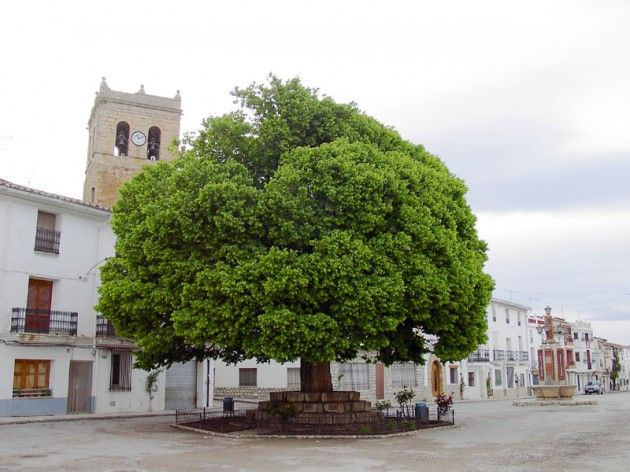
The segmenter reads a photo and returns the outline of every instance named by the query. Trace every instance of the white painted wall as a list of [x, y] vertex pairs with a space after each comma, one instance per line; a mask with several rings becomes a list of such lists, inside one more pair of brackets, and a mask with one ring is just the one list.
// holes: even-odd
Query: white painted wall
[[215, 366], [215, 387], [227, 387], [231, 388], [239, 386], [239, 368], [257, 368], [257, 387], [262, 388], [282, 388], [287, 386], [287, 368], [299, 368], [299, 362], [294, 362], [282, 364], [273, 361], [269, 363], [258, 364], [255, 360], [251, 359], [232, 365], [228, 365], [221, 361], [216, 361]]
[[164, 394], [165, 376], [163, 370], [158, 377], [157, 389], [153, 394], [152, 401], [146, 389], [146, 380], [149, 372], [139, 369], [133, 369], [131, 375], [131, 391], [110, 391], [111, 359], [111, 352], [104, 349], [97, 349], [96, 363], [94, 375], [95, 379], [93, 391], [97, 392], [95, 409], [97, 413], [109, 413], [131, 411], [137, 412], [158, 411], [164, 410]]
[[[53, 392], [53, 399], [67, 399], [70, 360], [93, 361], [92, 395], [95, 399], [95, 412], [157, 411], [164, 409], [164, 373], [159, 376], [156, 391], [150, 405], [146, 384], [147, 372], [134, 368], [132, 372], [132, 390], [128, 392], [110, 392], [111, 354], [109, 350], [93, 348], [97, 313], [93, 308], [97, 301], [99, 280], [99, 267], [106, 258], [114, 254], [115, 236], [109, 224], [109, 212], [66, 201], [62, 197], [47, 195], [0, 186], [0, 400], [5, 412], [12, 399], [13, 373], [15, 359], [51, 359], [50, 387]], [[78, 312], [78, 337], [55, 337], [51, 335], [32, 335], [33, 339], [51, 343], [47, 345], [17, 344], [15, 334], [10, 333], [12, 307], [26, 307], [29, 276], [53, 281], [53, 289], [51, 309]], [[34, 250], [38, 209], [57, 215], [57, 228], [61, 233], [59, 254], [40, 253]]]

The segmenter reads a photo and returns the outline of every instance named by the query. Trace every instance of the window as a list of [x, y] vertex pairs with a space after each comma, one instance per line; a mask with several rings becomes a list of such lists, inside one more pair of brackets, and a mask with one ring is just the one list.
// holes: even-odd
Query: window
[[36, 234], [34, 250], [40, 252], [59, 254], [60, 232], [56, 230], [56, 215], [42, 211], [38, 211], [36, 227]]
[[509, 309], [506, 308], [505, 311], [506, 324], [510, 324], [510, 316]]
[[491, 305], [492, 317], [492, 321], [496, 322], [496, 308], [494, 304]]
[[362, 363], [345, 363], [339, 365], [339, 374], [343, 383], [344, 388], [348, 390], [367, 390], [370, 388], [368, 364]]
[[111, 350], [111, 364], [110, 387], [110, 391], [131, 391], [132, 356], [132, 352], [130, 350], [116, 349]]
[[126, 122], [123, 121], [118, 123], [116, 131], [114, 154], [116, 156], [128, 156], [128, 144], [130, 132], [130, 125]]
[[53, 396], [49, 387], [50, 369], [51, 360], [36, 360], [16, 359], [14, 366], [13, 393], [13, 397], [38, 397]]
[[574, 334], [574, 339], [577, 340], [579, 339], [579, 333], [577, 332], [572, 333]]
[[520, 382], [519, 380], [519, 385], [521, 386], [525, 386], [525, 376], [522, 372], [520, 375], [519, 373]]
[[449, 372], [449, 383], [452, 384], [457, 384], [458, 382], [458, 378], [457, 371], [458, 371], [457, 367], [450, 367]]
[[580, 354], [579, 352], [575, 352], [575, 360], [576, 362], [580, 362]]
[[495, 369], [495, 386], [501, 386], [502, 384], [502, 373], [501, 369]]
[[299, 391], [301, 389], [301, 385], [300, 368], [287, 368], [287, 390]]
[[517, 325], [520, 326], [521, 326], [521, 313], [519, 312], [517, 312]]
[[470, 387], [474, 387], [475, 385], [475, 373], [473, 372], [468, 372], [468, 386]]
[[153, 161], [159, 160], [160, 150], [161, 135], [161, 131], [158, 127], [154, 126], [149, 129], [148, 134], [147, 159]]
[[390, 371], [392, 380], [392, 387], [398, 387], [400, 388], [404, 386], [411, 387], [417, 387], [417, 371], [415, 363], [395, 363], [390, 367]]
[[584, 335], [584, 339], [587, 343], [589, 340], [589, 335], [590, 334], [586, 333]]
[[247, 386], [251, 386], [256, 387], [257, 385], [257, 368], [239, 368], [239, 387]]

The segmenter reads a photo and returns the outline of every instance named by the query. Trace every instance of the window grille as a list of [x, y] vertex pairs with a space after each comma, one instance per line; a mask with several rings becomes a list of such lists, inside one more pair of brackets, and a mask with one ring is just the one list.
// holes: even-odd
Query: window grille
[[239, 368], [239, 386], [257, 386], [257, 368]]
[[34, 250], [40, 252], [59, 254], [60, 232], [56, 230], [56, 215], [46, 212], [38, 211], [36, 227], [36, 234]]
[[417, 369], [415, 363], [394, 363], [390, 368], [392, 379], [392, 387], [417, 387]]
[[301, 387], [300, 368], [287, 368], [287, 387], [289, 390], [300, 391]]
[[449, 372], [450, 376], [449, 378], [450, 382], [448, 383], [453, 384], [457, 384], [458, 382], [458, 378], [457, 373], [458, 369], [455, 367], [450, 367]]
[[369, 375], [369, 369], [367, 364], [363, 363], [345, 363], [339, 365], [339, 374], [341, 377], [343, 388], [347, 390], [367, 390], [370, 388]]
[[112, 349], [111, 354], [111, 364], [110, 387], [110, 391], [131, 391], [132, 358], [132, 353], [130, 350], [122, 349]]

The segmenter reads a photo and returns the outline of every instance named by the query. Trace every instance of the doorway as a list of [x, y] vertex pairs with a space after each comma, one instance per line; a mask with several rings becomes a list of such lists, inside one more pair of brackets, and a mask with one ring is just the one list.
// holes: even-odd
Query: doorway
[[381, 400], [385, 398], [384, 393], [384, 364], [378, 362], [375, 366], [376, 393], [376, 399]]
[[68, 413], [88, 413], [92, 412], [92, 404], [91, 400], [92, 386], [92, 361], [70, 361], [68, 393], [68, 402], [67, 409]]
[[431, 369], [432, 385], [432, 392], [433, 396], [437, 396], [443, 393], [442, 375], [442, 366], [440, 362], [436, 360], [437, 361], [433, 361]]

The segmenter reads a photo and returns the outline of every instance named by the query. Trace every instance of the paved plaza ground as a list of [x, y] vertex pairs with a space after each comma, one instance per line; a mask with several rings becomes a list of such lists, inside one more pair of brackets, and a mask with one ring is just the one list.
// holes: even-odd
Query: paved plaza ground
[[510, 401], [473, 402], [456, 404], [456, 428], [423, 431], [410, 436], [381, 439], [331, 440], [295, 439], [243, 439], [217, 438], [173, 430], [169, 425], [172, 417], [162, 417], [4, 425], [0, 425], [0, 471], [79, 471], [102, 472], [175, 471], [197, 472], [238, 471], [425, 471], [630, 471], [630, 393], [612, 393], [596, 397], [599, 405], [575, 407], [513, 407]]

